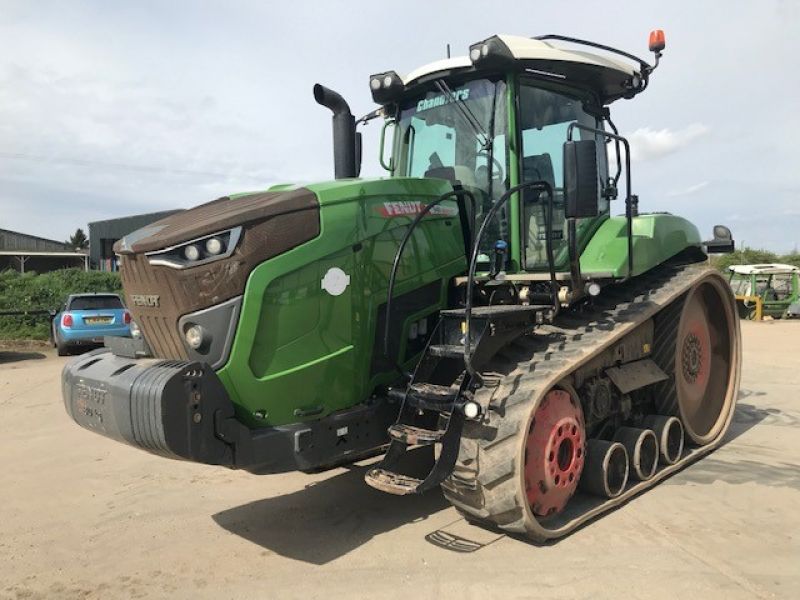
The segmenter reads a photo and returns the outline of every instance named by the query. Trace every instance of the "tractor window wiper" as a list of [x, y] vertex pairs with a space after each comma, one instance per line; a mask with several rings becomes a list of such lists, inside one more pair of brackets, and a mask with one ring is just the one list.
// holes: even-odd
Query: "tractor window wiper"
[[434, 83], [438, 90], [444, 94], [455, 104], [463, 118], [473, 131], [481, 146], [481, 150], [487, 150], [492, 146], [493, 140], [486, 131], [462, 98], [457, 95], [453, 91], [444, 80], [438, 80]]

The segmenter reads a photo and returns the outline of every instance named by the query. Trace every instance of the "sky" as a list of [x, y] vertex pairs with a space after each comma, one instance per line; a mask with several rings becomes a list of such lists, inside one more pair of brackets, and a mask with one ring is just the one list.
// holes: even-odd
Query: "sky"
[[[314, 103], [311, 86], [318, 81], [342, 93], [358, 117], [374, 108], [368, 88], [368, 75], [392, 69], [402, 73], [443, 57], [449, 42], [453, 55], [466, 54], [469, 45], [497, 33], [534, 36], [553, 32], [593, 40], [649, 58], [646, 38], [652, 28], [665, 29], [667, 48], [647, 91], [632, 100], [620, 100], [610, 107], [617, 127], [632, 141], [633, 185], [643, 211], [668, 211], [693, 220], [706, 237], [717, 222], [730, 226], [738, 243], [785, 253], [800, 247], [800, 145], [800, 79], [793, 59], [800, 32], [800, 0], [635, 2], [451, 1], [411, 0], [399, 5], [351, 0], [310, 2], [147, 0], [133, 2], [0, 0], [0, 227], [61, 240], [95, 220], [195, 205], [229, 193], [262, 189], [279, 182], [309, 182], [333, 178], [330, 112]], [[377, 160], [379, 126], [374, 122], [366, 127], [363, 176], [383, 176]], [[611, 211], [625, 210], [620, 199]]]

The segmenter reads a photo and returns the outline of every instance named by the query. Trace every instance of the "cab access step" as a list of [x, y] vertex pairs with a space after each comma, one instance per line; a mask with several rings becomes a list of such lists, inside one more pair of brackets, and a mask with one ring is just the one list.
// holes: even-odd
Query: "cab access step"
[[[409, 384], [389, 392], [400, 404], [398, 419], [388, 430], [391, 442], [381, 462], [366, 473], [365, 480], [372, 487], [391, 494], [402, 495], [423, 493], [436, 487], [452, 473], [459, 452], [460, 440], [465, 420], [480, 418], [481, 407], [472, 400], [472, 392], [482, 384], [478, 372], [499, 350], [515, 337], [532, 331], [535, 327], [553, 321], [553, 305], [494, 305], [463, 309], [444, 310]], [[423, 480], [396, 471], [400, 461], [410, 447], [432, 445], [441, 443], [441, 450], [432, 468]]]

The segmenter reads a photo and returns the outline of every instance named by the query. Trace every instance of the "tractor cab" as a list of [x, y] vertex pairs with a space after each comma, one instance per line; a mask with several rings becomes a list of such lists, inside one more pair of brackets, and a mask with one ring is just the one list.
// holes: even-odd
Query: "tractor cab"
[[[441, 60], [422, 67], [401, 78], [394, 70], [370, 77], [373, 99], [381, 105], [386, 118], [383, 141], [388, 131], [394, 132], [391, 150], [381, 145], [381, 164], [395, 177], [443, 178], [463, 187], [477, 198], [473, 220], [478, 223], [507, 191], [526, 185], [510, 198], [480, 243], [485, 261], [497, 244], [506, 245], [508, 255], [502, 268], [510, 273], [545, 272], [549, 269], [547, 246], [550, 242], [555, 271], [569, 270], [571, 243], [574, 255], [580, 252], [602, 221], [609, 217], [609, 202], [617, 197], [623, 154], [607, 105], [615, 100], [632, 97], [645, 89], [653, 67], [629, 54], [589, 42], [554, 35], [537, 38], [497, 35], [471, 46], [468, 56]], [[565, 152], [572, 153], [572, 181], [565, 181]], [[607, 145], [615, 145], [616, 166], [609, 174]], [[663, 48], [663, 33], [650, 40], [657, 58]], [[571, 186], [581, 195], [567, 202], [565, 190]], [[586, 47], [603, 52], [598, 54], [585, 51]], [[577, 165], [578, 147], [581, 160]]]
[[729, 282], [736, 298], [740, 317], [759, 321], [765, 316], [776, 318], [793, 315], [794, 311], [789, 309], [800, 301], [800, 267], [784, 264], [757, 264], [753, 265], [733, 265], [729, 267]]

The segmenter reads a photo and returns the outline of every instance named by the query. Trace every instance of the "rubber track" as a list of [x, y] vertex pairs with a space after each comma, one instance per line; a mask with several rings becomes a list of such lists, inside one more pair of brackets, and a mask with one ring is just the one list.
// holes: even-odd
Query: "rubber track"
[[[676, 465], [661, 468], [650, 481], [630, 483], [620, 497], [610, 500], [593, 497], [573, 498], [561, 514], [542, 521], [535, 518], [527, 505], [522, 476], [523, 456], [522, 443], [530, 417], [546, 392], [580, 366], [623, 337], [637, 326], [656, 315], [656, 339], [674, 339], [683, 296], [701, 279], [720, 274], [705, 265], [664, 266], [603, 293], [590, 312], [580, 315], [570, 312], [558, 317], [555, 325], [540, 327], [535, 333], [519, 338], [500, 353], [483, 373], [485, 385], [474, 394], [487, 416], [482, 423], [468, 422], [462, 435], [459, 459], [451, 477], [441, 485], [444, 495], [467, 519], [538, 541], [564, 536], [589, 520], [623, 503], [718, 446], [729, 424], [733, 409], [717, 437], [706, 446], [687, 450]], [[653, 358], [666, 370], [674, 363], [674, 344], [655, 345]], [[741, 356], [739, 329], [736, 321], [734, 336], [735, 394], [738, 389], [738, 366]], [[660, 408], [677, 415], [676, 396], [671, 392]]]

